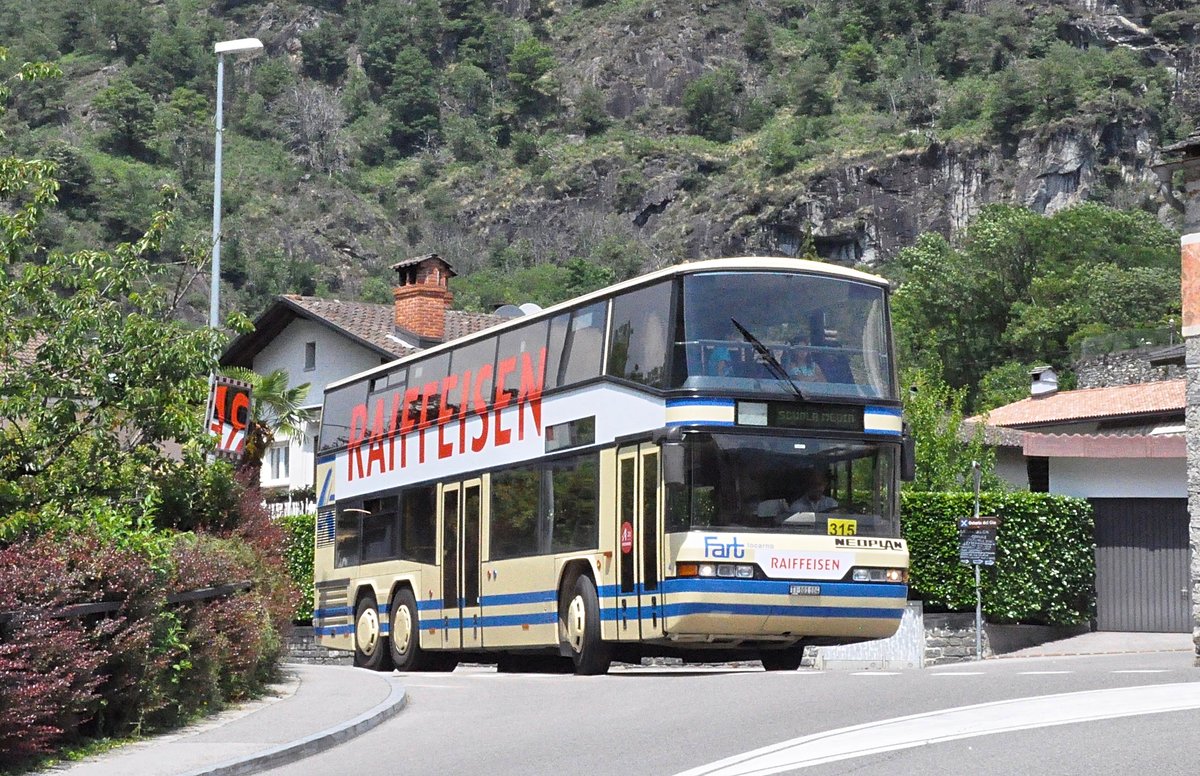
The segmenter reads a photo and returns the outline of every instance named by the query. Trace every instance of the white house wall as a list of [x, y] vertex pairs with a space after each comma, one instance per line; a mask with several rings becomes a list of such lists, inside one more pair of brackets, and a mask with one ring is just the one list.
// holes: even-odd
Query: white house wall
[[[284, 369], [289, 377], [289, 386], [293, 387], [307, 382], [311, 384], [306, 405], [321, 407], [325, 387], [330, 383], [379, 365], [382, 361], [381, 356], [322, 325], [304, 319], [296, 319], [260, 351], [253, 359], [253, 371], [265, 375], [277, 369]], [[289, 456], [289, 474], [288, 478], [272, 479], [266, 459], [262, 471], [261, 486], [270, 488], [286, 487], [292, 490], [312, 486], [314, 479], [314, 440], [320, 421], [313, 421], [302, 438], [291, 440]], [[316, 342], [315, 370], [305, 371], [305, 347], [308, 342]], [[285, 437], [281, 434], [276, 441], [281, 443]]]
[[1186, 461], [1181, 458], [1135, 459], [1051, 458], [1049, 462], [1049, 491], [1055, 494], [1092, 498], [1187, 498]]

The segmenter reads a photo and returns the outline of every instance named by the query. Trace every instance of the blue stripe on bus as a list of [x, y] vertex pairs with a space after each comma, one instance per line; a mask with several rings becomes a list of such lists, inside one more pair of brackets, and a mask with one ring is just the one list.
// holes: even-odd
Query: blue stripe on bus
[[734, 399], [694, 397], [696, 398], [690, 398], [668, 399], [665, 405], [670, 408], [689, 406], [718, 406], [733, 407], [735, 403]]
[[702, 592], [768, 595], [790, 595], [790, 585], [797, 584], [819, 586], [821, 596], [880, 598], [907, 598], [907, 586], [900, 584], [872, 583], [856, 583], [774, 580], [742, 580], [723, 578], [675, 578], [662, 581], [662, 593]]
[[737, 425], [732, 421], [699, 420], [691, 419], [686, 420], [674, 421], [669, 421], [664, 424], [668, 427], [687, 425], [720, 426], [731, 427]]
[[899, 408], [870, 405], [865, 407], [864, 411], [872, 414], [883, 415], [888, 415], [898, 417], [902, 417], [902, 410]]
[[314, 610], [313, 615], [314, 619], [324, 619], [342, 616], [353, 616], [353, 608], [348, 606], [340, 606]]

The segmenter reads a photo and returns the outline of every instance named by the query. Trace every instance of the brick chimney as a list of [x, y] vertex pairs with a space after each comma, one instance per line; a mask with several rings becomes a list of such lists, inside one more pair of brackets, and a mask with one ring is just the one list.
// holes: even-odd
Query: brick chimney
[[392, 269], [398, 273], [397, 285], [394, 289], [394, 319], [397, 326], [412, 332], [422, 339], [437, 342], [443, 341], [445, 336], [445, 314], [454, 298], [448, 287], [448, 280], [456, 274], [451, 266], [435, 253], [404, 260], [393, 265]]

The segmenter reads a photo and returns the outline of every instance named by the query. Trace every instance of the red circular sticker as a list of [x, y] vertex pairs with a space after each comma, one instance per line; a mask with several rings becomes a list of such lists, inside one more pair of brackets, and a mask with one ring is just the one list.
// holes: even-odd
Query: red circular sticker
[[628, 554], [632, 552], [633, 544], [633, 531], [632, 524], [627, 521], [622, 523], [620, 530], [620, 539], [621, 553]]

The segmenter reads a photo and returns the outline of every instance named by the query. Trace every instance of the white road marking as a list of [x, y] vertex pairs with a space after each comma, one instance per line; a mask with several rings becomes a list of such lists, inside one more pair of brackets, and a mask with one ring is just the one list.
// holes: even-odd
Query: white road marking
[[738, 755], [682, 772], [675, 776], [764, 776], [857, 757], [985, 735], [1105, 719], [1200, 708], [1200, 681], [1102, 690], [1023, 698], [948, 709], [852, 726], [798, 738]]
[[1124, 670], [1115, 670], [1110, 673], [1116, 674], [1144, 674], [1163, 673], [1167, 673], [1169, 669], [1128, 669]]
[[897, 676], [901, 672], [877, 671], [861, 671], [859, 672], [852, 672], [852, 675], [857, 676]]
[[1047, 671], [1031, 671], [1019, 672], [1019, 675], [1027, 675], [1031, 676], [1044, 675], [1064, 675], [1073, 673], [1072, 671], [1058, 670], [1049, 670]]
[[982, 671], [938, 671], [930, 673], [935, 676], [973, 676], [986, 675], [986, 672]]

